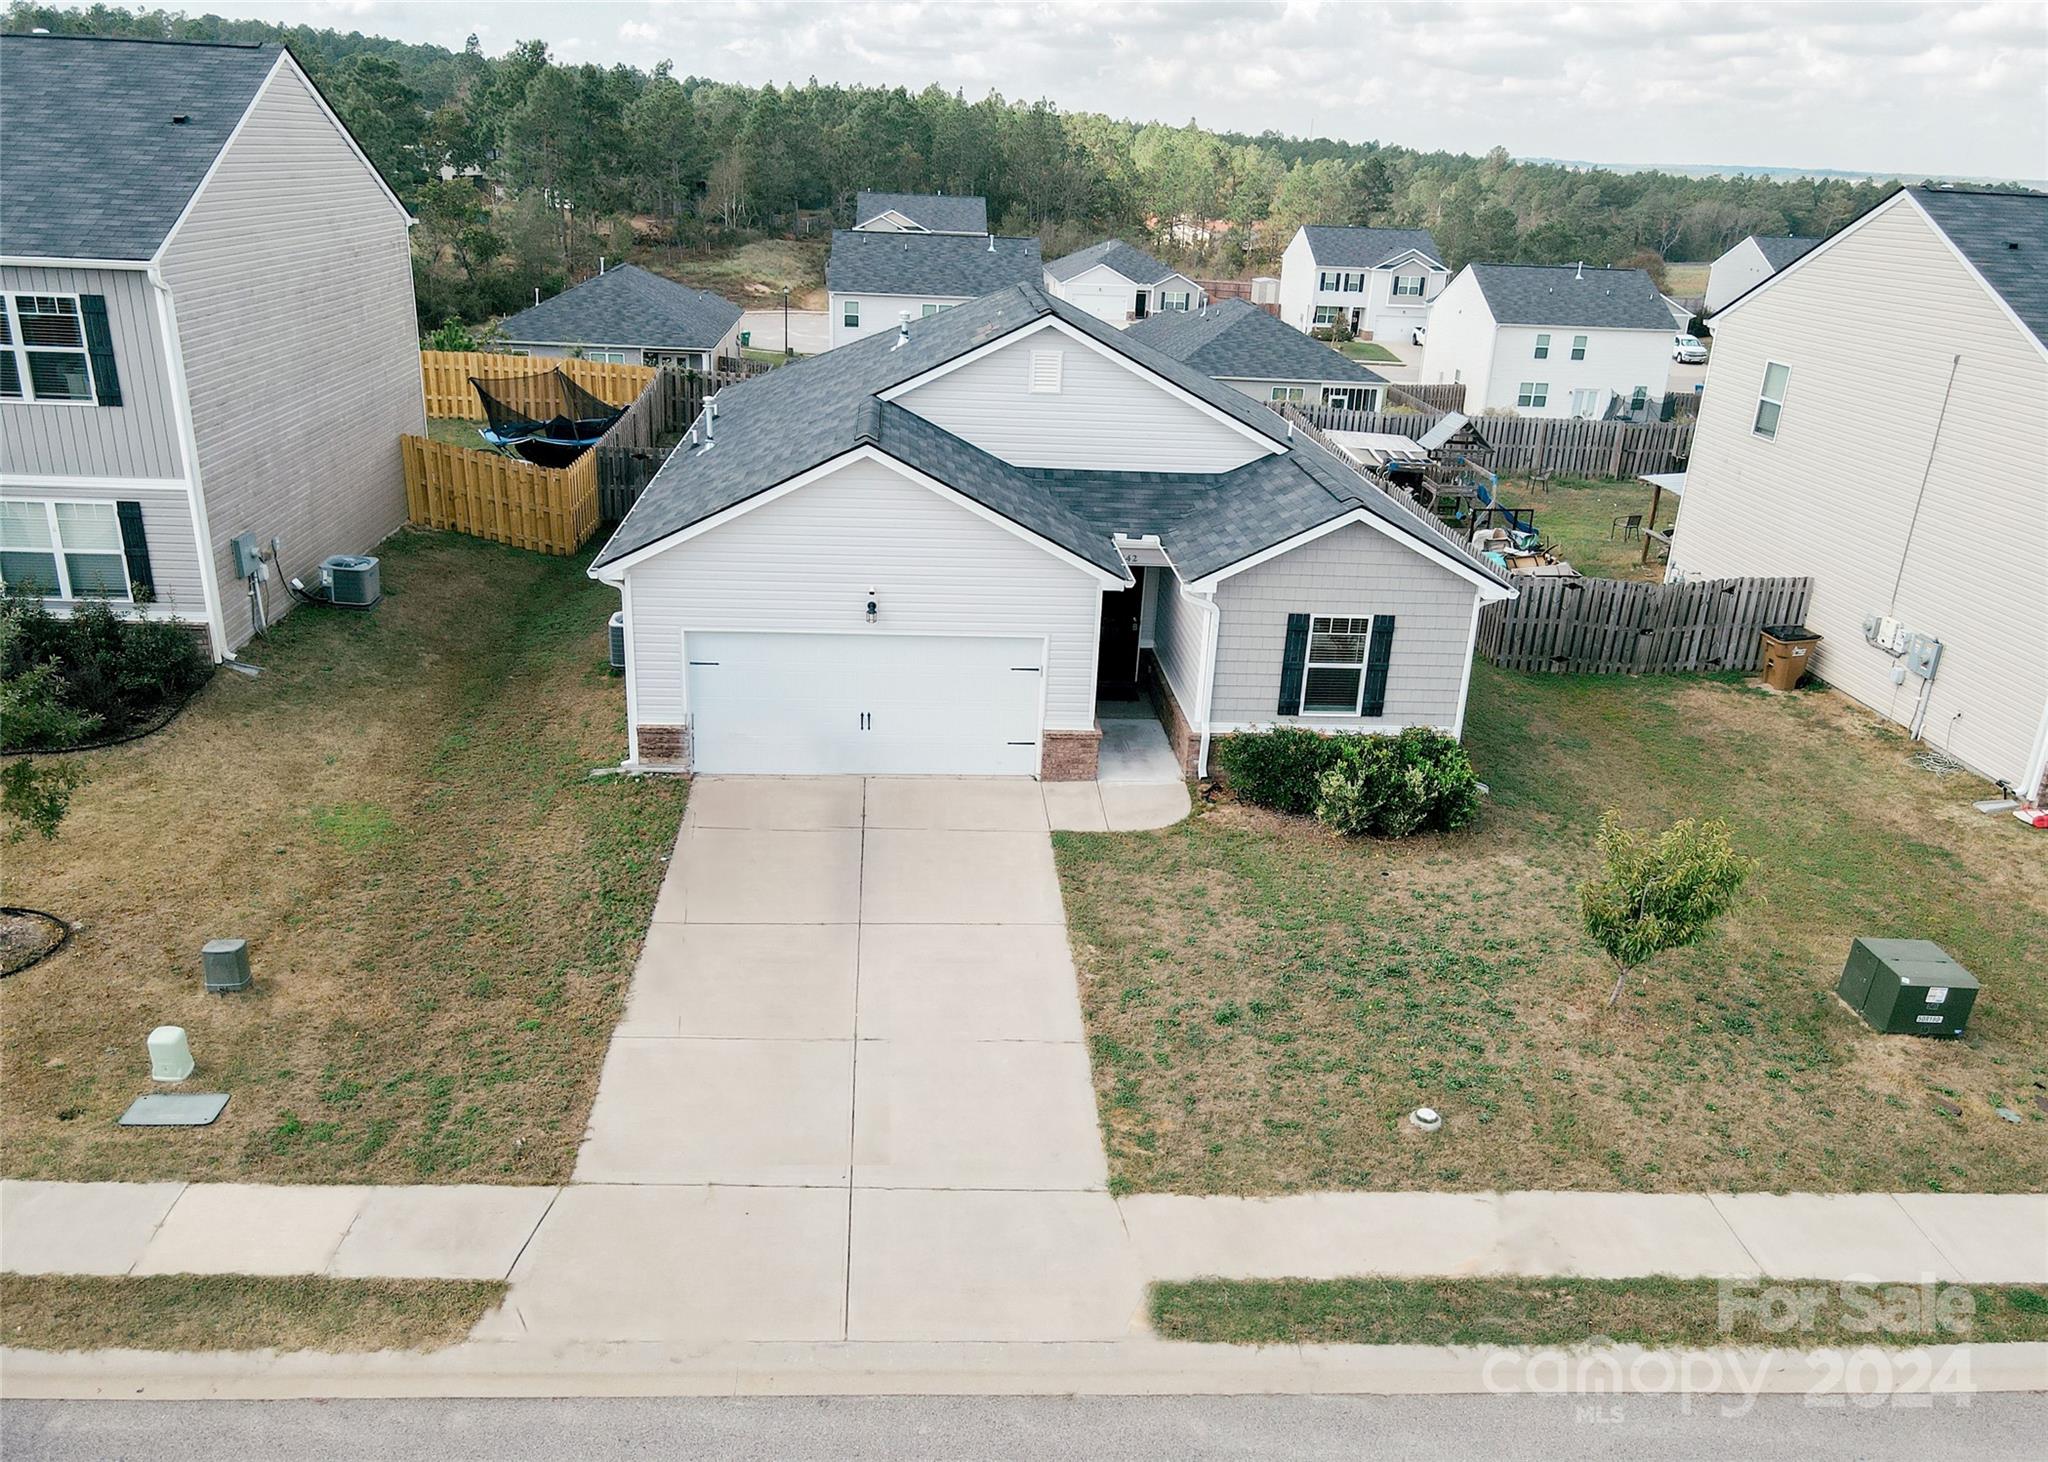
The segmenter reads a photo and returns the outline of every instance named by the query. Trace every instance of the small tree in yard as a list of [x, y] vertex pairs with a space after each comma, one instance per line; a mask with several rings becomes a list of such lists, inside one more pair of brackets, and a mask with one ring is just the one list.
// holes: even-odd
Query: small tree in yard
[[1603, 870], [1579, 886], [1582, 923], [1617, 966], [1617, 978], [1607, 1003], [1610, 1008], [1620, 1000], [1632, 970], [1662, 951], [1691, 946], [1732, 902], [1759, 863], [1734, 851], [1726, 826], [1714, 821], [1681, 820], [1654, 837], [1625, 825], [1612, 809], [1603, 816], [1599, 837]]
[[40, 765], [24, 757], [9, 761], [0, 772], [0, 822], [7, 843], [19, 843], [32, 832], [52, 840], [68, 810], [73, 791], [84, 779], [77, 767], [64, 763]]

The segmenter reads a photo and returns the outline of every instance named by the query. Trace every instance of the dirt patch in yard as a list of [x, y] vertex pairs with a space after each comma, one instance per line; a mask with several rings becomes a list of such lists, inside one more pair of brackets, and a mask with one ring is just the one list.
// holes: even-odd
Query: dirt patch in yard
[[[623, 688], [605, 667], [605, 624], [617, 596], [584, 576], [582, 562], [527, 554], [449, 535], [407, 533], [382, 547], [385, 600], [372, 614], [303, 608], [241, 653], [263, 676], [220, 675], [166, 733], [87, 757], [89, 776], [56, 840], [9, 850], [12, 898], [63, 912], [81, 925], [66, 953], [0, 984], [0, 1144], [9, 1176], [66, 1179], [557, 1182], [568, 1175], [627, 978], [680, 816], [684, 789], [674, 780], [588, 776], [622, 754]], [[231, 1093], [224, 1117], [207, 1129], [119, 1129], [113, 1120], [149, 1083], [144, 1038], [159, 1023], [188, 1029], [198, 1067], [187, 1089]], [[256, 983], [246, 993], [212, 997], [201, 991], [200, 945], [220, 936], [248, 938]]]
[[[2048, 940], [2048, 843], [2015, 822], [1968, 811], [1983, 784], [1915, 769], [1905, 739], [1827, 691], [1775, 697], [1737, 680], [1526, 677], [1477, 671], [1467, 743], [1493, 795], [1475, 828], [1398, 843], [1345, 842], [1309, 822], [1226, 804], [1159, 834], [1057, 836], [1113, 1181], [1120, 1189], [1260, 1193], [1335, 1188], [1815, 1189], [2036, 1191], [2048, 1182], [2048, 989], [2037, 953]], [[1601, 1008], [1612, 971], [1578, 929], [1573, 886], [1593, 864], [1592, 833], [1607, 805], [1648, 826], [1693, 813], [1721, 817], [1764, 866], [1751, 895], [1705, 944], [1650, 965], [1618, 1013]], [[1873, 1035], [1831, 993], [1852, 937], [1863, 934], [1936, 939], [1985, 983], [1968, 1040], [1946, 1043]], [[1445, 1130], [1425, 1137], [1403, 1122], [1422, 1103], [1444, 1110]]]

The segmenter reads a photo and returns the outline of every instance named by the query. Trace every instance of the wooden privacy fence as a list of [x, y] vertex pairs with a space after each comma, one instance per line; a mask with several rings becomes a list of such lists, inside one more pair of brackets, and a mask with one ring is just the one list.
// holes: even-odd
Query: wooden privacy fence
[[1462, 383], [1437, 383], [1429, 384], [1388, 382], [1386, 395], [1389, 402], [1395, 402], [1436, 413], [1463, 412], [1467, 387]]
[[602, 520], [613, 523], [623, 518], [667, 455], [666, 438], [694, 424], [710, 395], [776, 367], [768, 363], [720, 358], [710, 373], [667, 367], [594, 451], [598, 461], [599, 506]]
[[1514, 576], [1519, 598], [1486, 606], [1480, 616], [1476, 649], [1491, 662], [1506, 669], [1591, 674], [1637, 674], [1756, 669], [1760, 660], [1759, 632], [1766, 626], [1802, 622], [1811, 592], [1811, 578], [1751, 578], [1655, 584], [1602, 579]]
[[469, 379], [526, 375], [559, 367], [570, 379], [615, 407], [635, 400], [659, 372], [653, 367], [581, 360], [471, 352], [420, 351], [426, 416], [482, 421], [486, 415]]
[[566, 469], [545, 468], [494, 452], [464, 448], [412, 435], [401, 436], [409, 517], [418, 526], [455, 531], [538, 552], [560, 555], [574, 554], [598, 529], [597, 458], [589, 451]]
[[[1489, 468], [1503, 475], [1548, 471], [1574, 476], [1620, 478], [1671, 470], [1674, 458], [1689, 457], [1694, 427], [1680, 422], [1643, 424], [1585, 420], [1488, 416], [1475, 419], [1475, 426], [1493, 450], [1479, 457]], [[1441, 412], [1364, 412], [1318, 405], [1305, 410], [1310, 420], [1321, 429], [1389, 433], [1419, 437], [1441, 418]]]

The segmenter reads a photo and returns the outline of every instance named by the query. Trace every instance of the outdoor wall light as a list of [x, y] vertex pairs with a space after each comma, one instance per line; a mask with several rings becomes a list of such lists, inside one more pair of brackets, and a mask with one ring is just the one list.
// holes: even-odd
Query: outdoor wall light
[[866, 621], [871, 624], [876, 622], [878, 618], [878, 604], [875, 598], [870, 598], [866, 603], [865, 614]]

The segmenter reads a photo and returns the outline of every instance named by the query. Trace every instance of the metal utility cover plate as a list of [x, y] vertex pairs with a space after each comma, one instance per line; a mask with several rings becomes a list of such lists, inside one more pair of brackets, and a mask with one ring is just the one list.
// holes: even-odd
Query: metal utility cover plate
[[226, 1093], [153, 1093], [138, 1097], [117, 1121], [120, 1126], [204, 1126], [212, 1124], [224, 1109], [229, 1099]]

